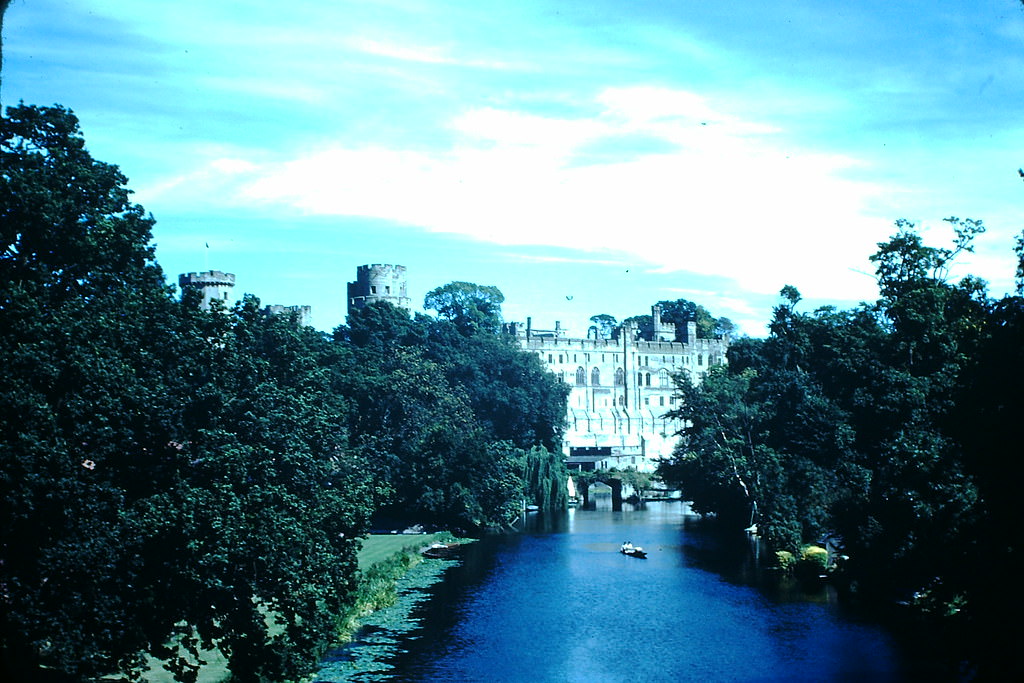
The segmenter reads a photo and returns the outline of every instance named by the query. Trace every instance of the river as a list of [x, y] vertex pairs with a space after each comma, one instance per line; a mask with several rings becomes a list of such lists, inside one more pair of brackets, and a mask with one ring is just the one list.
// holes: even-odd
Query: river
[[[679, 502], [655, 502], [638, 509], [625, 504], [622, 511], [573, 509], [558, 515], [530, 514], [521, 532], [489, 536], [464, 547], [457, 561], [431, 560], [420, 565], [394, 615], [381, 614], [354, 643], [331, 654], [316, 681], [586, 681], [869, 681], [942, 680], [942, 671], [920, 656], [909, 658], [892, 633], [879, 624], [853, 615], [828, 587], [809, 592], [790, 582], [781, 583], [757, 562], [758, 544], [742, 538], [723, 539]], [[646, 548], [649, 559], [633, 559], [616, 552], [624, 539]]]

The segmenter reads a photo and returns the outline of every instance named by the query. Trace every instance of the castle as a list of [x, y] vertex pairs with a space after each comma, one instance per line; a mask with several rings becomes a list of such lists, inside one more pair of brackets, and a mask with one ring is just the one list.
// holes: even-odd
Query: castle
[[374, 264], [358, 266], [356, 281], [348, 283], [348, 312], [363, 308], [367, 303], [375, 301], [386, 301], [397, 307], [411, 311], [411, 300], [407, 294], [407, 278], [405, 265]]
[[[662, 320], [660, 307], [652, 306], [652, 328], [643, 336], [635, 326], [624, 325], [611, 338], [602, 338], [594, 327], [586, 338], [570, 338], [557, 320], [553, 330], [535, 329], [530, 318], [524, 323], [506, 323], [503, 331], [516, 339], [522, 349], [536, 354], [540, 361], [570, 388], [563, 447], [570, 469], [631, 469], [653, 472], [659, 460], [672, 454], [682, 423], [665, 415], [677, 406], [673, 376], [682, 376], [698, 383], [710, 367], [725, 363], [729, 337], [710, 339], [698, 338], [694, 321], [678, 331], [676, 324]], [[405, 266], [385, 264], [359, 265], [355, 281], [347, 284], [349, 314], [375, 301], [385, 301], [411, 312], [412, 308], [407, 291], [407, 272]], [[227, 303], [235, 283], [235, 274], [213, 270], [179, 275], [179, 285], [183, 291], [190, 286], [202, 291], [202, 308], [208, 311], [214, 299]], [[310, 325], [311, 307], [270, 305], [263, 310], [272, 315], [295, 313], [301, 325]]]
[[[202, 297], [201, 306], [202, 310], [209, 310], [214, 299], [226, 304], [230, 301], [231, 292], [236, 282], [236, 274], [213, 270], [209, 271], [184, 273], [179, 275], [178, 281], [179, 287], [183, 292], [188, 288], [194, 288], [200, 290]], [[311, 307], [307, 305], [292, 306], [274, 305], [266, 305], [263, 310], [268, 315], [286, 315], [295, 314], [300, 325], [311, 325]]]
[[[523, 349], [536, 354], [544, 365], [570, 387], [563, 447], [570, 468], [587, 470], [616, 468], [654, 471], [659, 460], [672, 454], [682, 423], [665, 415], [676, 406], [673, 376], [682, 375], [697, 383], [712, 365], [725, 364], [729, 338], [698, 339], [694, 322], [687, 323], [685, 330], [677, 330], [675, 324], [661, 320], [661, 309], [655, 305], [652, 309], [653, 331], [645, 340], [635, 326], [623, 326], [616, 337], [605, 339], [595, 333], [585, 338], [569, 338], [557, 321], [553, 330], [534, 329], [530, 318], [526, 323], [506, 323], [505, 332], [515, 337]], [[381, 299], [411, 311], [405, 267], [381, 264], [359, 266], [356, 281], [348, 284], [348, 313]]]

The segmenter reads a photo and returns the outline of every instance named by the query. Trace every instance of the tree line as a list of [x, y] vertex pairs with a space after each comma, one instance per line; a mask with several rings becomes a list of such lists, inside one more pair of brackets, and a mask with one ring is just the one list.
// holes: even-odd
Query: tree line
[[752, 524], [774, 549], [796, 553], [801, 544], [829, 542], [838, 549], [837, 582], [867, 599], [901, 604], [913, 612], [935, 618], [963, 648], [974, 673], [997, 676], [1022, 670], [1014, 656], [1021, 602], [1017, 585], [1022, 574], [1019, 491], [1024, 473], [1024, 394], [1024, 234], [1017, 239], [1017, 293], [992, 299], [984, 282], [971, 276], [952, 282], [947, 274], [952, 263], [985, 228], [980, 220], [946, 218], [955, 236], [950, 247], [928, 246], [912, 222], [898, 220], [895, 233], [871, 258], [879, 287], [879, 300], [844, 311], [829, 306], [809, 312], [799, 311], [800, 293], [794, 286], [784, 287], [766, 339], [737, 339], [728, 351], [728, 366], [713, 368], [700, 386], [681, 383], [682, 403], [673, 413], [687, 424], [673, 457], [661, 465], [660, 475], [678, 484], [698, 512], [715, 513], [720, 521], [738, 530]]
[[0, 671], [7, 680], [85, 679], [113, 673], [137, 679], [147, 653], [165, 662], [178, 681], [195, 680], [202, 650], [219, 649], [237, 681], [296, 679], [308, 673], [328, 646], [355, 583], [358, 541], [374, 523], [424, 523], [468, 532], [507, 523], [525, 501], [555, 508], [565, 503], [565, 468], [559, 453], [567, 390], [532, 356], [494, 332], [500, 323], [500, 291], [453, 282], [432, 292], [427, 303], [438, 316], [411, 315], [387, 304], [368, 305], [330, 335], [299, 325], [294, 316], [268, 316], [254, 297], [204, 312], [197, 291], [176, 292], [166, 284], [151, 241], [154, 219], [135, 203], [118, 167], [92, 159], [73, 113], [63, 108], [18, 105], [0, 119], [0, 537]]

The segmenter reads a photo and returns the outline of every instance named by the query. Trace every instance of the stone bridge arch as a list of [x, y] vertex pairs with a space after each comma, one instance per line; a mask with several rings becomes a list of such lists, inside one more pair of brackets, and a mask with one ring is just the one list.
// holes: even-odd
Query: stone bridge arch
[[600, 474], [583, 486], [578, 487], [583, 508], [589, 508], [592, 501], [592, 494], [605, 489], [610, 489], [611, 494], [612, 511], [621, 511], [623, 501], [637, 493], [632, 485], [625, 483], [613, 473], [608, 474]]

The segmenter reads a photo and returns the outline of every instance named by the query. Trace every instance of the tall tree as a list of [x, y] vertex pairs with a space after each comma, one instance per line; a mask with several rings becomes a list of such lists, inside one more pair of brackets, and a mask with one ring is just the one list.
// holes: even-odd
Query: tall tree
[[149, 243], [152, 220], [130, 201], [125, 179], [115, 167], [91, 159], [73, 114], [63, 108], [10, 107], [0, 122], [0, 357], [5, 370], [0, 379], [0, 456], [5, 474], [0, 484], [0, 576], [8, 600], [0, 620], [0, 645], [6, 665], [22, 674], [43, 662], [78, 675], [102, 672], [127, 663], [151, 636], [136, 617], [145, 608], [145, 599], [131, 588], [140, 568], [125, 508], [134, 497], [153, 491], [174, 425], [173, 403], [160, 374], [166, 363], [166, 319], [172, 304]]
[[441, 319], [451, 321], [463, 335], [471, 335], [479, 331], [495, 333], [500, 330], [502, 321], [501, 312], [501, 305], [504, 301], [504, 296], [497, 287], [458, 281], [434, 289], [426, 295], [424, 305], [426, 309], [436, 311]]
[[614, 335], [618, 327], [618, 323], [615, 317], [608, 314], [598, 314], [591, 317], [590, 320], [596, 327], [599, 337], [603, 339], [611, 339]]
[[738, 343], [730, 351], [730, 365], [709, 374], [702, 386], [681, 388], [685, 403], [679, 415], [688, 421], [678, 452], [662, 469], [696, 491], [701, 507], [737, 519], [736, 510], [756, 506], [759, 529], [776, 547], [817, 540], [825, 533], [838, 533], [846, 543], [849, 573], [868, 593], [921, 601], [921, 606], [942, 611], [963, 600], [965, 568], [970, 566], [970, 532], [981, 509], [963, 439], [956, 438], [957, 399], [985, 337], [989, 306], [982, 283], [969, 277], [956, 284], [946, 281], [947, 264], [983, 229], [979, 221], [950, 219], [957, 238], [949, 249], [926, 246], [907, 221], [900, 221], [891, 240], [880, 244], [875, 256], [881, 296], [877, 303], [846, 311], [824, 308], [809, 314], [797, 311], [800, 293], [790, 285], [782, 290], [767, 340]]
[[717, 321], [706, 308], [686, 299], [658, 301], [658, 305], [662, 308], [661, 316], [663, 321], [677, 324], [677, 339], [681, 340], [686, 331], [686, 323], [695, 321], [697, 338], [713, 338], [716, 333]]
[[221, 649], [234, 673], [243, 680], [294, 678], [308, 671], [329, 641], [330, 629], [355, 575], [354, 538], [366, 527], [368, 480], [346, 450], [345, 405], [329, 383], [332, 348], [320, 335], [285, 318], [266, 318], [250, 298], [231, 311], [200, 312], [195, 294], [174, 302], [149, 245], [153, 220], [131, 202], [121, 173], [89, 156], [74, 116], [65, 109], [21, 106], [0, 121], [0, 357], [0, 525], [0, 578], [5, 604], [0, 617], [0, 667], [8, 680], [35, 680], [42, 666], [80, 680], [114, 672], [137, 673], [143, 651], [161, 656], [179, 680], [194, 680], [200, 645]]

